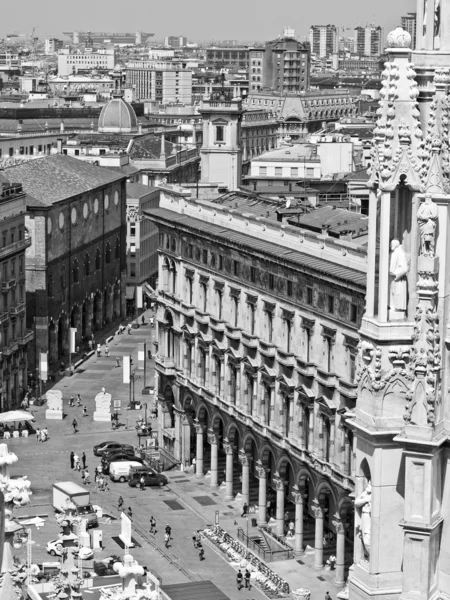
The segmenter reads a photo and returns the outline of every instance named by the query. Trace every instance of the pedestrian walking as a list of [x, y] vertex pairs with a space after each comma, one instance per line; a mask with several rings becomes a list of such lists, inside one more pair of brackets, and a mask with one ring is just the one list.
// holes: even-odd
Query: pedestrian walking
[[90, 474], [87, 468], [86, 467], [85, 474], [85, 480], [84, 482], [86, 485], [91, 483], [90, 480]]
[[39, 428], [37, 429], [36, 430], [36, 440], [39, 442], [41, 439], [41, 432]]
[[88, 342], [90, 352], [91, 350], [92, 352], [93, 347], [93, 343], [91, 339]]
[[156, 533], [156, 521], [153, 515], [152, 517], [151, 515], [150, 520], [150, 533]]
[[143, 474], [140, 479], [140, 487], [141, 491], [144, 491], [145, 487], [145, 478]]
[[73, 407], [74, 405], [74, 397], [73, 394], [70, 398], [69, 403], [69, 407]]
[[84, 404], [83, 411], [83, 417], [89, 416], [88, 415], [87, 410], [87, 406], [85, 405]]
[[78, 433], [77, 432], [77, 428], [78, 424], [76, 419], [74, 418], [72, 422], [73, 430], [74, 430], [74, 434]]
[[83, 466], [83, 469], [86, 469], [86, 455], [84, 451], [83, 452], [81, 458]]
[[48, 437], [48, 430], [45, 426], [45, 428], [41, 430], [41, 442], [43, 442], [47, 441]]
[[71, 469], [74, 469], [74, 454], [73, 450], [70, 454], [70, 461]]
[[119, 496], [118, 503], [118, 510], [120, 513], [123, 509], [124, 501], [122, 496]]
[[103, 485], [103, 475], [100, 473], [97, 479], [97, 486], [99, 491], [102, 491]]
[[75, 470], [79, 471], [81, 470], [80, 459], [78, 455], [76, 453], [74, 456], [74, 466]]
[[132, 327], [130, 323], [127, 325], [127, 329], [128, 335], [132, 335], [131, 334]]
[[170, 538], [171, 534], [171, 527], [167, 524], [165, 528], [165, 533], [169, 535]]
[[143, 304], [144, 310], [145, 311], [147, 310], [147, 306], [148, 306], [146, 301], [145, 300]]
[[81, 474], [82, 483], [84, 486], [85, 482], [85, 471], [83, 470]]
[[251, 580], [250, 582], [251, 576], [250, 572], [247, 568], [244, 575], [244, 582], [245, 588], [250, 590], [251, 588]]
[[120, 359], [117, 355], [116, 358], [116, 367], [120, 367], [121, 366], [120, 363]]
[[97, 344], [97, 357], [101, 357], [101, 345], [99, 344]]
[[145, 317], [143, 313], [141, 318], [142, 322], [142, 325], [145, 325]]
[[244, 517], [248, 515], [248, 504], [246, 503], [244, 503], [243, 507], [243, 511], [241, 515], [241, 517]]
[[107, 344], [105, 347], [105, 355], [108, 359], [109, 357], [109, 347]]
[[150, 317], [150, 322], [152, 329], [154, 326], [154, 317], [152, 317], [154, 316]]
[[131, 507], [128, 507], [127, 511], [127, 515], [131, 520], [132, 516], [132, 511]]
[[108, 482], [108, 478], [105, 474], [102, 478], [101, 492], [102, 491], [106, 491], [108, 488], [109, 490]]
[[77, 394], [77, 406], [81, 407], [82, 403], [81, 399], [81, 395], [79, 394]]
[[199, 541], [199, 557], [200, 561], [203, 561], [204, 559], [204, 551], [203, 547]]
[[332, 599], [328, 591], [327, 591], [325, 595], [325, 600], [332, 600]]
[[95, 467], [94, 474], [94, 481], [96, 484], [99, 477], [101, 472], [99, 468], [100, 467]]
[[169, 547], [170, 535], [166, 532], [164, 536], [165, 547], [167, 548]]
[[243, 576], [241, 570], [239, 570], [236, 577], [237, 589], [240, 591], [242, 587]]
[[105, 394], [106, 392], [105, 386], [103, 386], [101, 390], [102, 394]]

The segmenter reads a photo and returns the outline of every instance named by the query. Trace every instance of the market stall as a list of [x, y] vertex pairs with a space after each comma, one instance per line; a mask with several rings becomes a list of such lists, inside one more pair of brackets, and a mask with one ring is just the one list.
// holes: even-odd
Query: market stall
[[33, 415], [27, 411], [19, 410], [14, 410], [3, 413], [0, 413], [0, 438], [8, 439], [12, 437], [26, 437], [35, 431], [33, 424], [32, 424], [35, 420]]

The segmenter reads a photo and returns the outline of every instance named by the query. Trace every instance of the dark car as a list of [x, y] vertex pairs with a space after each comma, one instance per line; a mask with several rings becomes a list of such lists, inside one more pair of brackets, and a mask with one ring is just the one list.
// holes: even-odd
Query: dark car
[[122, 559], [116, 555], [112, 555], [100, 561], [94, 561], [94, 571], [98, 576], [102, 576], [117, 575], [117, 572], [113, 570], [113, 565], [118, 562], [121, 562]]
[[154, 470], [148, 467], [144, 467], [140, 468], [134, 466], [130, 471], [128, 482], [129, 486], [134, 487], [140, 485], [140, 481], [142, 476], [144, 476], [144, 486], [157, 486], [162, 487], [168, 484], [168, 479], [162, 474], [158, 473]]
[[128, 452], [132, 452], [134, 455], [134, 449], [132, 445], [120, 443], [116, 441], [107, 441], [97, 445], [93, 447], [93, 451], [95, 456], [102, 456], [106, 452], [110, 452], [114, 451], [115, 452], [119, 451]]
[[117, 453], [108, 454], [108, 457], [102, 456], [102, 467], [103, 473], [108, 474], [110, 465], [112, 462], [116, 462], [133, 461], [142, 464], [145, 462], [140, 457], [134, 456], [124, 453], [119, 452]]

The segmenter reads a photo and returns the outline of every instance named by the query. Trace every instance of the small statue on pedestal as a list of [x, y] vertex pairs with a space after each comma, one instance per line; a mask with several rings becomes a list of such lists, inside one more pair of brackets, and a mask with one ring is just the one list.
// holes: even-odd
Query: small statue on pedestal
[[421, 204], [418, 210], [417, 215], [418, 224], [420, 232], [420, 255], [425, 256], [434, 257], [435, 253], [436, 222], [438, 215], [438, 209], [432, 200], [431, 195], [427, 194], [425, 197], [425, 202]]
[[391, 245], [390, 276], [390, 298], [389, 307], [391, 311], [390, 315], [392, 320], [399, 320], [405, 316], [407, 308], [407, 282], [406, 275], [409, 270], [408, 260], [404, 251], [398, 239], [393, 239]]

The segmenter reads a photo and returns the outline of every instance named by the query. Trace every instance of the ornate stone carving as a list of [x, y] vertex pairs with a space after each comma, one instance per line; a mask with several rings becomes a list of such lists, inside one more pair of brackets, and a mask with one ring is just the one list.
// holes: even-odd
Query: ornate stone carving
[[324, 516], [323, 508], [319, 505], [321, 504], [312, 504], [311, 509], [311, 510], [313, 514], [316, 519], [323, 518]]
[[263, 479], [266, 478], [269, 471], [263, 464], [258, 461], [255, 466], [255, 470], [259, 479]]
[[406, 275], [409, 270], [408, 260], [402, 246], [398, 240], [394, 239], [391, 243], [391, 255], [389, 272], [391, 277], [390, 288], [390, 319], [398, 320], [404, 318], [407, 306], [407, 282]]
[[333, 524], [335, 528], [336, 534], [344, 534], [345, 532], [345, 527], [343, 523], [340, 519], [335, 519], [337, 520], [333, 520], [332, 523]]
[[387, 37], [387, 46], [390, 48], [411, 48], [411, 35], [401, 27], [397, 27], [397, 28], [390, 32]]
[[243, 451], [241, 450], [239, 453], [239, 462], [240, 462], [242, 466], [249, 466], [250, 464], [250, 459], [247, 454]]
[[272, 484], [276, 491], [284, 491], [285, 489], [286, 483], [284, 480], [277, 476], [274, 476], [272, 480]]
[[197, 434], [202, 433], [203, 435], [204, 431], [204, 426], [200, 423], [198, 421], [194, 421], [194, 427]]
[[417, 213], [417, 217], [420, 233], [421, 242], [420, 253], [423, 256], [427, 256], [434, 257], [435, 245], [436, 223], [438, 215], [438, 208], [432, 201], [431, 195], [427, 194], [425, 197], [425, 201], [420, 206]]
[[217, 444], [217, 442], [218, 442], [216, 433], [213, 431], [208, 431], [207, 436], [209, 444]]
[[359, 534], [362, 541], [366, 560], [370, 559], [371, 524], [371, 495], [372, 489], [370, 481], [367, 486], [367, 487], [359, 497], [355, 499], [355, 506], [360, 514], [360, 519]]
[[233, 447], [229, 441], [224, 441], [223, 444], [223, 448], [226, 454], [233, 454]]

